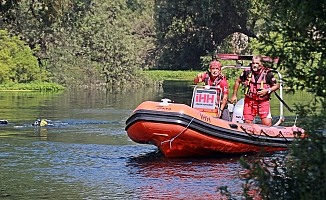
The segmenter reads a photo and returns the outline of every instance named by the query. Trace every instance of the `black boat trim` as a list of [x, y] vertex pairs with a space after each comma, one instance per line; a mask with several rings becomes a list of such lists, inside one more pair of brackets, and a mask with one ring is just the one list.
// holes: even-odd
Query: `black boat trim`
[[[190, 116], [183, 113], [175, 112], [171, 112], [157, 111], [142, 109], [136, 111], [128, 118], [126, 122], [126, 126], [125, 130], [127, 131], [130, 126], [137, 122], [141, 121], [145, 121], [158, 123], [175, 124], [183, 126], [203, 134], [209, 135], [214, 137], [231, 141], [244, 143], [253, 145], [286, 148], [293, 142], [294, 138], [276, 137], [271, 137], [265, 134], [257, 135], [250, 134], [240, 131], [233, 129], [228, 129], [224, 128], [202, 121]], [[234, 123], [230, 122], [230, 126], [233, 126]], [[211, 118], [207, 117], [207, 122]]]

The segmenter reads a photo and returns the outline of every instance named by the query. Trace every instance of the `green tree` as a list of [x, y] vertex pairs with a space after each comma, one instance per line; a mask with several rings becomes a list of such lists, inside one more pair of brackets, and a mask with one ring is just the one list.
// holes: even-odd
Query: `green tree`
[[[69, 13], [72, 9], [72, 5], [69, 0], [65, 1], [50, 0], [42, 1], [34, 0], [36, 1], [21, 0], [1, 1], [0, 20], [1, 28], [9, 30], [11, 35], [21, 36], [20, 38], [32, 49], [39, 48], [33, 52], [37, 58], [39, 64], [43, 71], [51, 72], [51, 69], [46, 65], [51, 57], [48, 53], [49, 44], [58, 42], [57, 38], [54, 32], [59, 26], [63, 29], [62, 24], [68, 24], [65, 22], [74, 20], [69, 15]], [[53, 74], [47, 73], [52, 79], [53, 81]], [[63, 65], [58, 64], [55, 68], [59, 68]]]
[[[31, 1], [27, 0], [9, 0], [0, 2], [1, 5], [0, 12], [1, 29], [5, 29], [10, 30], [10, 33], [14, 35], [20, 35], [22, 38], [32, 49], [37, 46], [41, 47], [37, 54], [40, 54], [45, 51], [47, 44], [51, 38], [52, 32], [52, 26], [55, 24], [64, 22], [66, 19], [70, 19], [68, 13], [72, 6], [72, 2], [69, 0], [47, 0], [43, 1], [35, 0]], [[40, 55], [39, 57], [41, 60], [42, 58]]]
[[135, 80], [140, 74], [140, 69], [146, 69], [153, 63], [152, 55], [148, 50], [154, 48], [153, 9], [153, 1], [141, 0], [116, 0], [108, 2], [100, 0], [89, 1], [73, 0], [59, 1], [55, 0], [39, 1], [20, 0], [9, 5], [6, 1], [0, 3], [7, 6], [0, 10], [1, 14], [0, 18], [2, 26], [10, 30], [12, 35], [22, 35], [22, 39], [32, 48], [36, 46], [40, 46], [39, 51], [35, 52], [41, 66], [45, 68], [49, 73], [49, 80], [66, 85], [87, 85], [94, 84], [98, 85], [107, 84], [124, 84], [129, 82], [138, 83], [143, 81], [139, 77], [136, 82]]
[[[142, 84], [139, 78], [140, 70], [147, 67], [146, 62], [148, 55], [147, 49], [153, 46], [151, 28], [151, 24], [147, 24], [141, 21], [151, 17], [147, 11], [150, 7], [140, 1], [133, 1], [117, 0], [108, 2], [106, 1], [98, 0], [81, 13], [72, 13], [73, 17], [79, 19], [75, 22], [66, 24], [63, 29], [60, 25], [53, 30], [56, 37], [56, 42], [48, 43], [49, 58], [46, 64], [54, 75], [53, 80], [56, 82], [60, 81], [64, 84], [71, 83], [74, 85], [108, 84], [109, 85], [125, 85], [131, 82], [134, 84]], [[61, 67], [55, 67], [60, 63]]]
[[33, 55], [34, 51], [16, 36], [10, 37], [9, 33], [4, 30], [0, 30], [0, 64], [1, 68], [0, 73], [0, 83], [6, 83], [10, 82], [19, 83], [24, 83], [33, 81], [40, 80], [46, 75], [42, 72], [38, 64], [37, 58]]
[[288, 84], [292, 89], [308, 90], [315, 99], [308, 105], [296, 105], [296, 112], [304, 120], [300, 121], [300, 126], [305, 128], [308, 138], [297, 140], [285, 156], [276, 158], [258, 158], [253, 161], [242, 162], [243, 166], [250, 171], [244, 175], [247, 184], [244, 189], [245, 197], [249, 199], [253, 198], [247, 192], [251, 190], [256, 190], [259, 196], [263, 199], [324, 199], [326, 194], [325, 170], [326, 164], [326, 151], [325, 147], [326, 143], [325, 133], [326, 115], [325, 92], [326, 51], [325, 47], [326, 35], [326, 18], [325, 11], [326, 5], [324, 1], [313, 0], [311, 1], [302, 1], [296, 0], [286, 1], [280, 0], [272, 1], [264, 0], [264, 2], [271, 13], [271, 18], [266, 19], [268, 26], [259, 39], [261, 46], [260, 52], [270, 53], [275, 56], [280, 57], [281, 61], [279, 67], [287, 73]]
[[207, 0], [199, 1], [185, 1], [171, 0], [169, 1], [155, 1], [155, 14], [158, 44], [158, 50], [161, 50], [160, 62], [157, 67], [168, 69], [201, 69], [200, 57], [208, 54], [212, 56], [216, 54], [217, 46], [226, 38], [230, 35], [237, 32], [242, 33], [250, 37], [257, 37], [251, 29], [254, 26], [253, 21], [249, 17], [249, 8], [251, 8], [251, 1], [241, 1], [237, 0], [225, 1], [211, 1]]

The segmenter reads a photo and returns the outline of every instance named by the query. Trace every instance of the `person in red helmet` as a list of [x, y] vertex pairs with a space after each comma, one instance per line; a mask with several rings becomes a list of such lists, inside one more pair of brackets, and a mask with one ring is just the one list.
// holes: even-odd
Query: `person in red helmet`
[[229, 113], [227, 108], [228, 96], [228, 83], [226, 77], [222, 74], [221, 70], [222, 66], [220, 62], [218, 61], [214, 61], [210, 63], [210, 71], [205, 73], [199, 73], [194, 79], [194, 84], [197, 84], [204, 81], [205, 85], [213, 86], [218, 86], [221, 88], [222, 94], [222, 100], [219, 108], [221, 112], [219, 112], [219, 116], [216, 117], [218, 117], [229, 121]]
[[253, 56], [250, 70], [244, 71], [236, 81], [234, 87], [233, 94], [230, 100], [231, 103], [236, 102], [237, 98], [236, 96], [240, 83], [243, 83], [245, 92], [243, 116], [245, 123], [253, 124], [252, 123], [256, 115], [259, 115], [261, 119], [263, 125], [272, 126], [272, 119], [270, 109], [270, 101], [269, 103], [271, 93], [280, 88], [276, 81], [270, 69], [264, 67], [261, 61], [263, 57], [259, 56]]

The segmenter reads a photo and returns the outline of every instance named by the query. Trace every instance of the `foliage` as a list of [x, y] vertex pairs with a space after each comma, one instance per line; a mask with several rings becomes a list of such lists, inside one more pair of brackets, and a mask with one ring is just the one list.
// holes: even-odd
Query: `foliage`
[[[269, 10], [271, 18], [267, 19], [268, 25], [257, 41], [260, 47], [259, 52], [268, 54], [274, 57], [280, 57], [281, 62], [278, 67], [282, 70], [286, 71], [289, 86], [294, 89], [307, 90], [313, 95], [314, 101], [309, 105], [296, 105], [296, 111], [301, 119], [299, 126], [305, 128], [308, 138], [302, 139], [298, 139], [284, 156], [270, 158], [266, 157], [255, 160], [242, 161], [242, 165], [248, 170], [243, 177], [246, 182], [244, 186], [244, 197], [248, 199], [254, 199], [252, 195], [254, 190], [259, 198], [266, 199], [324, 199], [326, 194], [325, 186], [326, 149], [325, 126], [326, 122], [325, 99], [326, 95], [325, 86], [326, 83], [325, 78], [326, 57], [325, 46], [326, 37], [325, 33], [326, 27], [325, 2], [316, 0], [310, 1], [281, 1], [283, 0], [269, 1], [265, 0], [264, 2]], [[226, 188], [220, 188], [223, 193], [231, 199], [232, 195], [228, 193]], [[323, 106], [318, 108], [317, 104]]]
[[1, 26], [6, 29], [10, 31], [11, 34], [16, 35], [21, 35], [23, 39], [32, 49], [39, 45], [40, 49], [38, 52], [38, 58], [43, 59], [42, 53], [46, 52], [47, 44], [53, 40], [53, 32], [52, 28], [57, 24], [64, 22], [65, 19], [71, 20], [71, 19], [67, 12], [71, 7], [71, 0], [47, 0], [43, 1], [13, 0], [3, 1], [1, 3], [0, 16]]
[[[87, 4], [82, 4], [83, 8], [83, 12], [74, 13], [70, 13], [73, 17], [78, 19], [78, 21], [72, 21], [65, 24], [54, 27], [56, 37], [59, 39], [57, 43], [50, 43], [47, 54], [52, 55], [47, 62], [48, 67], [54, 75], [53, 81], [61, 83], [65, 85], [102, 85], [110, 81], [115, 82], [118, 78], [107, 75], [106, 81], [103, 70], [107, 69], [106, 65], [111, 67], [110, 72], [117, 76], [121, 75], [122, 64], [129, 64], [122, 61], [127, 59], [128, 50], [124, 41], [129, 29], [123, 20], [126, 20], [119, 15], [124, 10], [128, 10], [118, 1], [114, 1], [110, 3], [94, 2], [91, 6]], [[56, 68], [59, 62], [62, 67]], [[115, 65], [111, 65], [114, 61]]]
[[[325, 51], [326, 37], [325, 32], [326, 26], [325, 22], [326, 18], [325, 11], [325, 3], [321, 1], [277, 1], [273, 2], [265, 1], [268, 2], [273, 9], [271, 10], [273, 18], [268, 19], [269, 28], [267, 27], [269, 31], [268, 33], [262, 35], [260, 39], [264, 44], [270, 46], [269, 51], [280, 58], [282, 62], [280, 67], [286, 69], [287, 78], [292, 80], [289, 84], [294, 89], [307, 90], [317, 95], [317, 96], [326, 97], [325, 85], [326, 50]], [[271, 32], [276, 34], [268, 34]]]
[[[24, 39], [30, 47], [40, 46], [39, 51], [35, 52], [41, 64], [51, 74], [48, 74], [50, 81], [66, 85], [80, 85], [127, 84], [131, 82], [143, 84], [142, 79], [139, 76], [139, 70], [148, 68], [149, 64], [153, 64], [151, 58], [150, 49], [153, 49], [154, 40], [153, 17], [152, 1], [142, 0], [116, 0], [108, 2], [100, 0], [90, 1], [71, 0], [59, 1], [55, 0], [39, 1], [40, 0], [32, 1], [22, 0], [18, 3], [0, 10], [1, 14], [0, 18], [2, 26], [10, 30], [12, 35], [22, 35]], [[6, 1], [0, 3], [7, 5]]]
[[239, 39], [244, 35], [256, 38], [253, 29], [263, 14], [258, 14], [260, 4], [255, 1], [248, 0], [244, 1], [235, 0], [229, 1], [171, 1], [135, 0], [116, 0], [108, 2], [101, 0], [86, 1], [78, 0], [49, 0], [43, 1], [14, 0], [1, 2], [0, 15], [1, 28], [9, 30], [11, 35], [21, 35], [23, 40], [33, 49], [38, 45], [39, 49], [33, 53], [37, 57], [42, 71], [47, 71], [48, 80], [65, 85], [122, 85], [131, 83], [143, 85], [147, 83], [140, 74], [142, 70], [146, 70], [152, 68], [193, 70], [205, 70], [201, 59], [203, 55], [212, 60], [217, 49], [224, 51], [229, 49], [220, 45], [225, 38], [229, 38], [226, 44], [240, 43], [232, 46], [239, 49], [246, 48], [246, 41]]
[[[103, 69], [102, 70], [106, 78], [106, 82], [110, 84], [116, 84], [119, 82], [133, 82], [134, 75], [136, 75], [138, 70], [137, 66], [143, 65], [143, 61], [138, 53], [142, 52], [138, 45], [138, 40], [135, 39], [135, 35], [132, 34], [132, 30], [130, 20], [128, 16], [132, 15], [124, 2], [114, 1], [107, 3], [105, 1], [98, 4], [93, 12], [94, 13], [103, 13], [103, 15], [89, 16], [91, 18], [86, 18], [84, 23], [88, 23], [86, 31], [79, 33], [86, 36], [88, 40], [90, 35], [93, 35], [91, 41], [84, 41], [84, 47], [89, 48], [89, 52], [86, 52], [86, 55], [90, 55], [95, 61], [101, 61]], [[96, 34], [92, 34], [93, 30], [97, 30]], [[96, 27], [92, 27], [93, 23]], [[108, 16], [111, 16], [108, 20]], [[106, 9], [107, 13], [104, 12]], [[128, 73], [124, 72], [128, 71]]]
[[201, 68], [200, 61], [201, 56], [209, 55], [214, 59], [216, 53], [217, 47], [222, 41], [230, 35], [236, 32], [243, 33], [251, 37], [255, 37], [255, 34], [248, 28], [253, 26], [251, 26], [248, 15], [248, 8], [250, 8], [250, 1], [240, 1], [236, 0], [228, 1], [212, 1], [208, 0], [200, 1], [155, 1], [155, 14], [158, 44], [157, 48], [161, 50], [160, 61], [157, 66], [162, 69], [193, 69], [197, 70]]
[[16, 36], [10, 37], [9, 33], [4, 30], [0, 30], [0, 58], [1, 56], [0, 65], [1, 69], [0, 74], [0, 83], [6, 83], [10, 82], [19, 83], [26, 83], [37, 80], [42, 80], [45, 76], [45, 72], [40, 69], [38, 63], [37, 58], [33, 55], [34, 51], [21, 40]]
[[[243, 166], [249, 171], [243, 177], [246, 182], [244, 186], [244, 190], [247, 197], [252, 196], [253, 190], [263, 199], [324, 199], [326, 192], [326, 187], [325, 182], [326, 174], [324, 168], [326, 165], [326, 148], [325, 150], [326, 141], [324, 133], [325, 125], [326, 121], [325, 120], [326, 113], [325, 112], [320, 115], [313, 114], [317, 111], [312, 108], [309, 112], [311, 117], [305, 119], [303, 123], [307, 130], [312, 130], [308, 132], [309, 138], [299, 140], [291, 146], [291, 150], [285, 157], [269, 157], [267, 156], [253, 160], [241, 161]], [[220, 188], [224, 191], [225, 191], [225, 188]]]

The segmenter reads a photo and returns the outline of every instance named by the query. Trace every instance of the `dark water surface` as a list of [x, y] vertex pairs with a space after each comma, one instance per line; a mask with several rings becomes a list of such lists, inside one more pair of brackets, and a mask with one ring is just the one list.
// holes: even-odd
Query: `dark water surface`
[[[220, 199], [216, 190], [219, 186], [227, 185], [232, 192], [238, 192], [241, 185], [238, 175], [242, 170], [238, 162], [239, 157], [219, 158], [195, 158], [171, 159], [165, 158], [158, 152], [154, 146], [136, 144], [129, 139], [125, 131], [125, 122], [132, 110], [143, 101], [148, 100], [158, 101], [163, 98], [170, 98], [176, 102], [190, 104], [192, 89], [189, 82], [165, 82], [162, 88], [149, 89], [109, 91], [97, 90], [72, 90], [58, 93], [20, 92], [0, 92], [0, 118], [9, 120], [9, 125], [0, 125], [0, 199], [7, 199]], [[55, 127], [36, 127], [30, 126], [36, 118], [44, 118], [53, 120]], [[296, 99], [290, 96], [287, 100], [291, 106]], [[302, 94], [296, 94], [297, 101], [304, 99]]]

